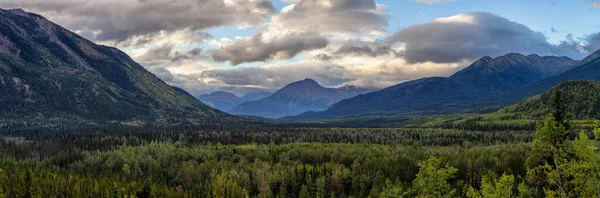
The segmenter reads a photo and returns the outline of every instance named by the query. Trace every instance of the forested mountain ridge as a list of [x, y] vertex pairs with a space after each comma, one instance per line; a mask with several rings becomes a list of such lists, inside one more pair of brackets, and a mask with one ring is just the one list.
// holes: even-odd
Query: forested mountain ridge
[[321, 85], [312, 79], [306, 79], [301, 81], [290, 83], [270, 96], [256, 101], [244, 103], [237, 106], [230, 110], [229, 112], [235, 114], [250, 115], [268, 117], [279, 117], [289, 115], [293, 115], [309, 111], [314, 111], [325, 110], [331, 105], [343, 99], [349, 98], [357, 95], [369, 92], [371, 90], [353, 87], [331, 88], [321, 87]]
[[115, 48], [97, 45], [49, 21], [41, 16], [18, 9], [12, 10], [0, 10], [0, 105], [0, 128], [60, 127], [65, 126], [114, 124], [118, 125], [139, 126], [214, 125], [216, 121], [237, 120], [237, 118], [206, 106], [181, 89], [171, 87], [137, 63], [124, 53]]
[[343, 100], [333, 105], [327, 110], [323, 112], [310, 112], [291, 119], [309, 119], [313, 118], [373, 114], [432, 112], [439, 113], [443, 110], [462, 106], [461, 102], [472, 101], [479, 98], [483, 98], [508, 91], [567, 70], [576, 66], [577, 61], [564, 57], [530, 55], [526, 56], [514, 53], [510, 53], [496, 58], [483, 57], [468, 67], [447, 78], [439, 77], [425, 78], [406, 82], [378, 91]]
[[529, 98], [521, 102], [501, 110], [498, 112], [505, 113], [510, 113], [517, 114], [521, 117], [528, 118], [541, 119], [552, 112], [553, 110], [552, 104], [555, 96], [555, 92], [560, 91], [561, 97], [565, 104], [563, 107], [565, 112], [569, 118], [581, 120], [586, 119], [600, 119], [600, 82], [587, 80], [570, 80], [562, 83], [540, 95]]

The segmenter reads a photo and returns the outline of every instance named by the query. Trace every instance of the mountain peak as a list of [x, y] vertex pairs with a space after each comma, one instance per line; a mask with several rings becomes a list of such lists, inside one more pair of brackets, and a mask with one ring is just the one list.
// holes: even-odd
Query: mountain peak
[[308, 83], [315, 84], [319, 85], [317, 84], [319, 83], [314, 80], [310, 78], [306, 78], [303, 80], [299, 82]]
[[599, 58], [600, 58], [600, 49], [598, 49], [598, 50], [589, 55], [581, 61], [581, 64], [583, 64], [591, 62]]
[[183, 90], [171, 87], [137, 63], [123, 52], [115, 48], [98, 45], [34, 13], [28, 13], [20, 9], [4, 10], [0, 9], [0, 46], [0, 103], [5, 104], [0, 110], [0, 118], [8, 118], [9, 125], [0, 126], [17, 128], [28, 127], [88, 126], [106, 123], [118, 123], [131, 126], [141, 126], [148, 124], [156, 126], [181, 125], [212, 125], [210, 121], [222, 118], [228, 120], [237, 120], [237, 118], [215, 110], [203, 104]]
[[303, 80], [291, 83], [269, 96], [256, 101], [241, 104], [233, 108], [230, 112], [236, 114], [242, 114], [269, 117], [278, 117], [302, 113], [308, 111], [321, 111], [326, 109], [331, 105], [343, 99], [350, 98], [357, 95], [369, 92], [369, 89], [360, 89], [352, 87], [343, 87], [339, 89], [322, 87], [319, 83], [312, 79], [308, 78]]
[[[5, 10], [0, 8], [0, 13], [5, 12], [7, 13], [16, 15], [21, 16], [28, 16], [33, 13], [29, 13], [24, 10], [20, 8], [9, 9]], [[33, 15], [41, 17], [41, 16], [34, 14]]]
[[299, 81], [291, 83], [284, 87], [284, 89], [288, 88], [292, 88], [296, 89], [301, 88], [323, 88], [319, 83], [312, 79], [308, 78], [305, 79], [300, 81]]

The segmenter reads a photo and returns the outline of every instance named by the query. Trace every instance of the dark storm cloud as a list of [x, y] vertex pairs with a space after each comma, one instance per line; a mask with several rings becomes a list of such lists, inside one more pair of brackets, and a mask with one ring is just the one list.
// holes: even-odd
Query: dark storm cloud
[[217, 61], [230, 61], [234, 66], [246, 62], [250, 62], [265, 61], [273, 59], [288, 59], [293, 57], [299, 53], [308, 50], [323, 48], [328, 45], [328, 41], [326, 38], [314, 33], [289, 34], [271, 39], [268, 41], [263, 41], [263, 33], [259, 32], [251, 37], [237, 40], [232, 44], [219, 49], [213, 52], [212, 55], [213, 59]]
[[226, 25], [231, 25], [247, 23], [252, 24], [260, 24], [266, 21], [267, 17], [275, 12], [275, 9], [270, 1], [264, 0], [255, 1], [251, 0], [238, 0], [228, 3], [224, 0], [179, 0], [175, 1], [169, 0], [97, 0], [93, 1], [85, 0], [4, 0], [0, 2], [0, 6], [5, 8], [18, 7], [44, 15], [56, 22], [80, 33], [91, 39], [99, 41], [123, 41], [133, 36], [145, 35], [161, 31], [174, 31], [189, 28], [193, 30], [199, 30], [211, 27]]
[[424, 24], [411, 26], [395, 34], [392, 38], [392, 42], [399, 42], [405, 44], [404, 58], [410, 63], [425, 62], [432, 61], [430, 62], [446, 63], [457, 62], [466, 59], [476, 59], [485, 56], [496, 56], [511, 52], [527, 54], [534, 53], [544, 55], [566, 55], [575, 56], [572, 58], [581, 58], [582, 54], [569, 48], [563, 48], [550, 44], [542, 33], [533, 31], [527, 27], [523, 25], [489, 13], [478, 12], [476, 13], [466, 13], [447, 18], [438, 19]]

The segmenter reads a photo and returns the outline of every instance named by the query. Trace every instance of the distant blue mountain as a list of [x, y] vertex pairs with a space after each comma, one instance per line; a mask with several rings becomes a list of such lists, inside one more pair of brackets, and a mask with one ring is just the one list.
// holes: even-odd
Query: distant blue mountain
[[[564, 72], [578, 65], [578, 61], [565, 57], [526, 55], [511, 53], [496, 58], [484, 57], [478, 60], [468, 67], [447, 78], [439, 77], [425, 78], [406, 82], [382, 90], [340, 101], [323, 112], [310, 112], [290, 119], [306, 119], [355, 115], [378, 114], [436, 113], [466, 109], [462, 106], [468, 106], [467, 101], [474, 101], [481, 98], [485, 98], [519, 88], [530, 83]], [[454, 107], [461, 106], [461, 108]]]
[[255, 92], [249, 93], [242, 97], [238, 97], [238, 96], [232, 93], [223, 91], [216, 91], [209, 94], [205, 94], [197, 97], [200, 101], [214, 108], [224, 111], [228, 111], [234, 107], [242, 103], [258, 100], [269, 96], [273, 93], [269, 92]]
[[256, 101], [244, 103], [237, 106], [230, 110], [229, 112], [233, 114], [259, 116], [272, 118], [298, 114], [308, 111], [314, 111], [325, 110], [331, 105], [343, 99], [349, 98], [357, 95], [369, 92], [371, 90], [353, 87], [345, 87], [336, 89], [323, 87], [315, 81], [311, 79], [306, 79], [301, 81], [295, 82], [288, 85], [277, 91], [268, 97]]

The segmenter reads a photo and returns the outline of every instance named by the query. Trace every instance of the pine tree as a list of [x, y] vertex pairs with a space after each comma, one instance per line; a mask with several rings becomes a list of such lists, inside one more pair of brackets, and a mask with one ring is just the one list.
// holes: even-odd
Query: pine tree
[[299, 198], [309, 198], [310, 196], [310, 194], [307, 186], [306, 185], [302, 185], [301, 189], [299, 193]]
[[543, 124], [539, 125], [536, 131], [534, 143], [533, 147], [534, 151], [538, 152], [545, 156], [550, 158], [545, 165], [539, 168], [545, 169], [549, 178], [549, 182], [559, 188], [561, 197], [567, 197], [567, 191], [565, 188], [565, 182], [563, 178], [563, 170], [564, 164], [567, 160], [567, 156], [563, 144], [567, 133], [564, 125], [558, 123], [552, 114], [549, 114]]
[[570, 124], [567, 118], [566, 119], [566, 114], [564, 110], [564, 106], [563, 103], [564, 103], [562, 91], [560, 89], [556, 89], [554, 93], [553, 101], [552, 105], [553, 109], [553, 113], [552, 114], [559, 125], [565, 126], [565, 130], [569, 130]]

